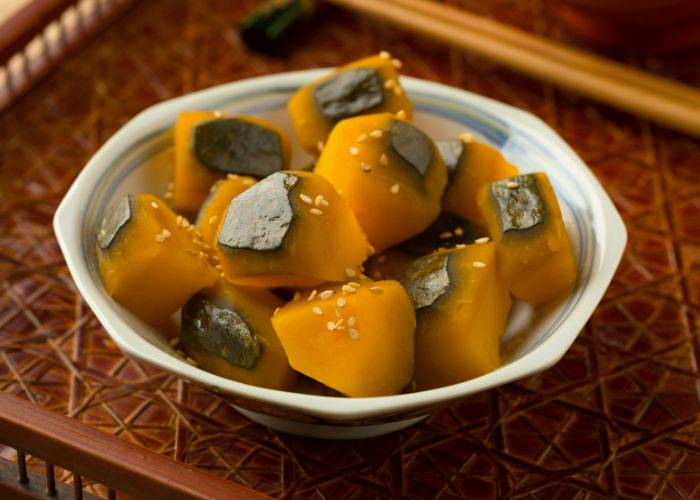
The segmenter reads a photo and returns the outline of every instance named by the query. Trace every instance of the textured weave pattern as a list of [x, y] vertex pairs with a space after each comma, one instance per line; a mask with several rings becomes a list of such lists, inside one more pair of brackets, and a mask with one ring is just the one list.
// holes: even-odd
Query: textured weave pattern
[[[97, 428], [275, 496], [307, 498], [378, 496], [437, 497], [529, 495], [563, 498], [616, 495], [634, 497], [658, 495], [670, 498], [700, 496], [700, 419], [697, 327], [700, 302], [700, 148], [697, 142], [496, 67], [487, 62], [345, 12], [329, 9], [319, 16], [317, 28], [291, 47], [284, 58], [272, 59], [251, 53], [240, 42], [235, 24], [254, 6], [253, 0], [150, 0], [141, 2], [0, 118], [0, 388], [71, 416]], [[130, 117], [157, 101], [217, 84], [280, 71], [335, 65], [386, 48], [403, 60], [405, 73], [465, 88], [531, 111], [556, 128], [592, 168], [623, 215], [630, 234], [628, 249], [613, 283], [590, 322], [561, 362], [546, 372], [463, 401], [402, 432], [361, 442], [321, 442], [278, 434], [251, 423], [210, 394], [172, 376], [124, 357], [103, 331], [78, 294], [65, 267], [50, 225], [54, 210], [89, 156]], [[563, 35], [549, 8], [537, 0], [473, 1], [465, 7], [558, 39]], [[628, 60], [700, 85], [700, 51], [670, 58]]]

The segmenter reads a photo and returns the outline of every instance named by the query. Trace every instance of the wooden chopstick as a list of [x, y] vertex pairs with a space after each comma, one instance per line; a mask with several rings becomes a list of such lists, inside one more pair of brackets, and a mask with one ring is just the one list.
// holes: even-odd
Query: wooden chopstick
[[457, 9], [424, 0], [325, 0], [331, 3], [375, 17], [453, 46], [468, 50], [538, 79], [544, 80], [700, 138], [700, 92], [692, 87], [658, 77], [606, 59], [544, 40], [539, 37]]

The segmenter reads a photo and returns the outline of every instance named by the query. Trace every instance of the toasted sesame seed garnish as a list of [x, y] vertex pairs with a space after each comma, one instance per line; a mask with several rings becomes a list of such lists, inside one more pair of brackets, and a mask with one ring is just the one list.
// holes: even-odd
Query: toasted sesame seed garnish
[[338, 307], [341, 308], [345, 307], [347, 304], [346, 300], [342, 297], [339, 297], [336, 302]]
[[225, 279], [225, 275], [222, 271], [220, 274], [220, 278]]
[[388, 158], [386, 154], [384, 152], [380, 157], [380, 164], [385, 166], [388, 165]]
[[473, 264], [474, 267], [481, 268], [486, 267], [486, 264], [482, 262], [478, 261], [474, 261]]
[[350, 294], [355, 293], [356, 289], [353, 287], [346, 284], [341, 287], [341, 289], [344, 293], [348, 293]]
[[464, 132], [459, 136], [459, 140], [464, 143], [469, 143], [473, 141], [474, 137], [472, 133], [468, 132]]
[[223, 114], [219, 111], [213, 111], [213, 116], [217, 118], [220, 118], [222, 115]]
[[317, 144], [317, 148], [319, 152], [322, 152], [325, 146], [323, 141], [318, 141]]
[[309, 296], [308, 295], [307, 301], [311, 301], [316, 297], [318, 293], [317, 290], [312, 290], [312, 291]]
[[344, 200], [346, 200], [346, 196], [344, 192], [344, 191], [338, 189], [337, 192], [340, 197]]
[[368, 289], [373, 293], [379, 295], [383, 293], [383, 288], [379, 286], [373, 286]]
[[333, 296], [334, 292], [333, 290], [326, 290], [324, 291], [319, 293], [319, 298], [324, 300], [328, 299]]
[[402, 88], [399, 86], [395, 86], [393, 89], [394, 94], [397, 95], [401, 95], [403, 92]]
[[309, 204], [313, 204], [313, 201], [311, 197], [303, 193], [302, 192], [299, 196], [299, 197], [304, 203]]
[[324, 199], [323, 195], [320, 194], [316, 196], [314, 200], [314, 205], [317, 207], [321, 206], [324, 200]]
[[371, 172], [371, 170], [372, 170], [370, 165], [362, 163], [361, 167], [364, 172]]
[[518, 183], [513, 181], [510, 181], [506, 183], [506, 187], [509, 189], [515, 189], [519, 188], [519, 184]]
[[206, 259], [208, 256], [205, 252], [201, 251], [198, 252], [198, 257], [202, 259]]
[[335, 314], [337, 318], [342, 318], [343, 316], [343, 314], [341, 308], [337, 307], [335, 307]]
[[164, 195], [165, 199], [172, 199], [174, 195], [173, 192], [169, 191], [167, 191]]
[[352, 156], [357, 156], [359, 153], [359, 148], [353, 146], [349, 148], [349, 151]]
[[272, 316], [275, 317], [278, 313], [280, 309], [280, 307], [276, 307], [274, 311]]
[[345, 271], [346, 276], [350, 277], [354, 277], [356, 275], [356, 271], [354, 269], [350, 268], [346, 268]]
[[463, 249], [466, 248], [467, 245], [463, 243], [462, 243], [455, 245], [455, 248], [459, 249]]
[[391, 193], [396, 194], [399, 192], [400, 188], [399, 184], [393, 184], [390, 189]]
[[387, 260], [386, 255], [381, 255], [377, 257], [377, 262], [379, 263], [383, 263]]
[[396, 113], [396, 117], [400, 119], [405, 119], [407, 116], [406, 112], [402, 109]]
[[298, 301], [300, 299], [301, 295], [302, 294], [298, 291], [297, 290], [294, 294], [293, 299], [294, 301]]
[[165, 239], [162, 234], [158, 234], [156, 235], [155, 236], [155, 240], [160, 243], [164, 242]]
[[376, 252], [375, 248], [370, 244], [368, 244], [368, 247], [369, 255], [374, 255]]
[[185, 228], [190, 228], [191, 231], [194, 231], [194, 229], [191, 225], [188, 219], [183, 217], [182, 222], [182, 227]]
[[383, 278], [382, 274], [378, 271], [375, 271], [372, 276], [375, 280], [381, 280]]
[[383, 132], [381, 130], [377, 129], [378, 130], [373, 130], [369, 135], [374, 138], [380, 138], [383, 136]]
[[389, 89], [390, 89], [396, 85], [396, 81], [393, 79], [389, 79], [384, 82], [384, 88]]
[[319, 216], [323, 214], [323, 211], [320, 210], [316, 208], [313, 208], [309, 210], [311, 214]]
[[345, 320], [344, 318], [339, 318], [335, 325], [337, 330], [344, 325]]
[[241, 183], [246, 186], [252, 186], [255, 182], [254, 180], [250, 179], [246, 179]]
[[156, 209], [158, 208], [158, 204], [154, 201], [150, 201], [152, 202], [150, 204], [152, 208]]
[[312, 310], [313, 314], [321, 316], [322, 314], [323, 316], [323, 312], [321, 308], [317, 306], [316, 306], [312, 308]]
[[334, 331], [336, 328], [336, 324], [332, 321], [328, 321], [326, 325], [327, 329], [330, 331]]
[[360, 337], [359, 333], [356, 329], [350, 328], [348, 331], [349, 337], [353, 340], [358, 340]]
[[216, 266], [215, 264], [215, 269], [220, 270], [218, 271], [223, 271], [223, 268], [221, 264], [217, 264]]
[[462, 236], [464, 233], [464, 231], [462, 227], [456, 227], [454, 230], [454, 234], [458, 236]]
[[489, 242], [491, 238], [487, 237], [482, 237], [477, 239], [473, 242], [476, 244], [484, 244]]
[[218, 218], [218, 215], [212, 215], [208, 220], [209, 225], [213, 225], [217, 222]]
[[175, 346], [180, 342], [180, 338], [178, 337], [172, 337], [174, 338], [170, 339], [169, 343], [171, 346]]
[[187, 357], [186, 360], [189, 364], [195, 367], [199, 366], [198, 365], [197, 362], [193, 359], [189, 357]]
[[367, 135], [366, 133], [363, 133], [357, 138], [357, 142], [362, 142], [366, 141], [368, 136]]
[[185, 351], [180, 350], [176, 350], [176, 353], [180, 356], [184, 358], [187, 355], [183, 352]]
[[392, 64], [395, 68], [400, 69], [402, 66], [402, 62], [398, 59], [395, 58], [391, 60]]
[[391, 55], [388, 51], [384, 50], [383, 50], [379, 52], [379, 56], [384, 59], [391, 59]]
[[172, 236], [172, 232], [169, 230], [165, 228], [162, 230], [162, 234], [165, 239], [169, 238]]
[[99, 231], [99, 235], [104, 236], [106, 234], [106, 230], [102, 229]]
[[453, 233], [449, 232], [444, 232], [439, 235], [440, 240], [441, 239], [449, 239], [453, 237]]
[[351, 281], [347, 283], [347, 285], [355, 288], [359, 288], [361, 285], [359, 283], [352, 281]]
[[347, 321], [347, 322], [348, 327], [352, 327], [351, 328], [355, 326], [357, 319], [355, 316], [350, 316]]
[[[239, 177], [237, 174], [232, 173], [228, 173], [227, 175], [227, 179], [231, 180], [236, 179]], [[217, 184], [214, 185], [217, 186]]]

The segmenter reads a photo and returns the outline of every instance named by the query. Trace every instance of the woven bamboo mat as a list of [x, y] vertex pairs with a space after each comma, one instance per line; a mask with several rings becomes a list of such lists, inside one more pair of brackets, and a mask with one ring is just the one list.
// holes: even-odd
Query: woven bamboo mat
[[[256, 3], [251, 0], [150, 0], [139, 2], [114, 25], [0, 117], [0, 390], [17, 394], [120, 437], [273, 495], [309, 498], [382, 496], [443, 497], [545, 496], [555, 498], [658, 495], [670, 498], [700, 496], [700, 434], [698, 313], [700, 309], [700, 148], [697, 142], [509, 72], [478, 59], [348, 13], [328, 9], [312, 32], [289, 48], [285, 58], [272, 59], [249, 52], [240, 41], [235, 25]], [[405, 73], [468, 89], [533, 112], [559, 131], [593, 169], [623, 215], [629, 231], [629, 246], [613, 283], [589, 324], [560, 363], [542, 374], [472, 397], [402, 432], [361, 442], [321, 442], [278, 434], [250, 422], [207, 393], [179, 379], [124, 357], [109, 339], [78, 294], [66, 270], [50, 225], [53, 212], [78, 172], [95, 150], [128, 119], [155, 102], [216, 84], [279, 71], [335, 65], [386, 48], [404, 61]], [[564, 36], [548, 4], [526, 0], [462, 1], [465, 7], [557, 39]], [[627, 60], [698, 85], [700, 81], [700, 51], [665, 58], [622, 56]]]

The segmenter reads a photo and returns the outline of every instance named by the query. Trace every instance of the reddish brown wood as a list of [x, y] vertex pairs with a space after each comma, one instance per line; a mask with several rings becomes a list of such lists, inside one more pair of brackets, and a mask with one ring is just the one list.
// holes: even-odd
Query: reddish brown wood
[[77, 474], [88, 477], [109, 487], [140, 498], [205, 498], [209, 499], [228, 498], [267, 498], [240, 485], [210, 474], [139, 447], [18, 398], [4, 393], [0, 393], [0, 441], [44, 460], [48, 460]]

